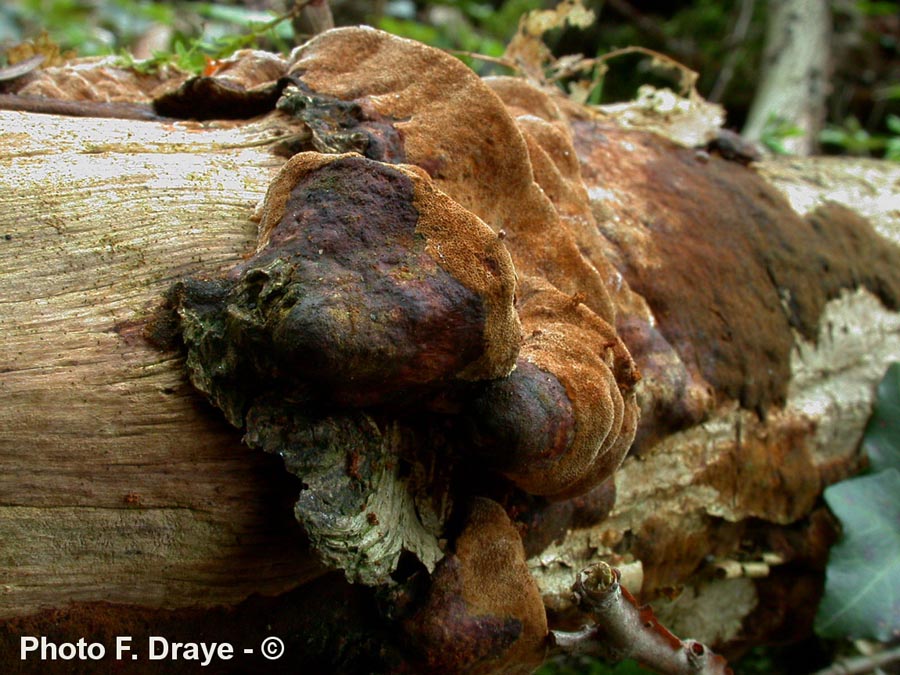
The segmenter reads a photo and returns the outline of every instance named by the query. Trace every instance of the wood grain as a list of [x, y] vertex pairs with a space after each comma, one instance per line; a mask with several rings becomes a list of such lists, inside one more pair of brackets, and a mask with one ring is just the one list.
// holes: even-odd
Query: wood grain
[[162, 608], [233, 603], [254, 592], [280, 593], [319, 572], [289, 511], [296, 490], [277, 460], [242, 447], [239, 432], [231, 428], [187, 383], [178, 351], [162, 351], [145, 340], [142, 329], [173, 282], [186, 275], [228, 265], [253, 247], [257, 230], [250, 217], [280, 161], [261, 146], [240, 147], [256, 140], [260, 129], [207, 128], [188, 123], [170, 126], [132, 121], [64, 118], [0, 112], [0, 548], [0, 618], [79, 600], [102, 599]]

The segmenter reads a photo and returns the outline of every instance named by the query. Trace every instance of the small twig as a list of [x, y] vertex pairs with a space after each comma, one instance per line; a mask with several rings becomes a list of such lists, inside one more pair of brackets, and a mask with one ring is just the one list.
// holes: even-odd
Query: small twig
[[707, 99], [712, 102], [718, 102], [733, 77], [738, 60], [742, 55], [738, 48], [745, 40], [750, 27], [755, 5], [755, 0], [742, 0], [738, 16], [733, 29], [726, 42], [725, 46], [728, 52], [722, 67]]
[[691, 640], [682, 641], [661, 625], [649, 607], [639, 607], [633, 596], [619, 584], [619, 571], [602, 562], [584, 569], [578, 574], [573, 589], [581, 608], [591, 614], [595, 623], [576, 632], [550, 631], [558, 653], [589, 654], [614, 662], [629, 658], [634, 659], [643, 665], [665, 675], [732, 675], [723, 657], [714, 653], [701, 643]]
[[521, 73], [521, 69], [513, 60], [502, 57], [496, 57], [463, 50], [451, 49], [444, 50], [450, 54], [456, 56], [463, 56], [493, 64], [502, 66], [511, 70], [517, 73]]
[[711, 565], [712, 572], [716, 577], [725, 579], [746, 578], [763, 578], [769, 575], [771, 567], [783, 564], [785, 560], [783, 556], [774, 552], [766, 552], [761, 555], [761, 560], [743, 561], [731, 559], [722, 559], [714, 560]]
[[720, 560], [714, 564], [713, 568], [717, 577], [724, 579], [749, 578], [763, 578], [769, 575], [770, 568], [767, 564], [760, 562], [744, 562], [733, 560]]
[[900, 646], [874, 654], [848, 658], [837, 661], [825, 669], [817, 671], [814, 675], [861, 675], [895, 662], [900, 661]]
[[659, 42], [668, 53], [674, 54], [680, 59], [693, 65], [697, 62], [697, 52], [684, 41], [674, 40], [660, 27], [661, 23], [658, 19], [651, 18], [642, 14], [628, 0], [608, 0], [609, 7], [633, 23], [637, 29]]
[[630, 46], [614, 50], [597, 57], [583, 58], [576, 61], [566, 70], [550, 78], [550, 83], [571, 75], [577, 71], [582, 71], [599, 66], [605, 70], [607, 68], [606, 62], [619, 57], [632, 54], [642, 54], [675, 71], [680, 74], [680, 95], [688, 97], [693, 97], [698, 74], [683, 64], [665, 54], [640, 46]]
[[158, 121], [171, 119], [156, 114], [149, 104], [117, 102], [83, 101], [66, 100], [36, 96], [22, 96], [15, 94], [6, 94], [0, 93], [0, 110], [6, 110], [67, 116], [128, 119]]
[[23, 76], [38, 68], [46, 59], [45, 55], [41, 54], [37, 54], [28, 58], [6, 67], [0, 68], [0, 82], [13, 80]]
[[296, 15], [293, 23], [296, 34], [315, 35], [335, 27], [334, 20], [328, 0], [295, 0], [292, 12]]

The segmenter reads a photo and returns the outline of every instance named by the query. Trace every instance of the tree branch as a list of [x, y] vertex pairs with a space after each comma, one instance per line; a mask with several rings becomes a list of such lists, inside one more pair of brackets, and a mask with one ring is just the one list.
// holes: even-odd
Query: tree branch
[[607, 5], [616, 12], [633, 23], [636, 29], [662, 44], [665, 50], [696, 70], [698, 66], [697, 50], [686, 40], [673, 38], [662, 29], [659, 19], [644, 15], [627, 0], [608, 0]]
[[831, 67], [831, 11], [829, 3], [824, 0], [786, 0], [768, 3], [767, 28], [761, 78], [742, 135], [749, 140], [760, 140], [773, 120], [780, 120], [804, 132], [783, 140], [783, 145], [788, 152], [804, 155], [810, 155], [817, 146], [817, 137], [825, 118], [825, 100], [828, 93]]
[[755, 7], [755, 0], [742, 0], [734, 27], [726, 42], [728, 53], [708, 97], [710, 102], [719, 102], [732, 79], [738, 62], [743, 55], [739, 48], [746, 39], [748, 33]]
[[333, 15], [328, 0], [296, 0], [294, 7], [295, 12], [299, 11], [293, 23], [296, 35], [315, 35], [335, 27]]
[[682, 641], [661, 625], [649, 607], [639, 607], [635, 599], [619, 582], [620, 574], [618, 570], [601, 562], [580, 571], [573, 586], [580, 608], [591, 615], [595, 623], [576, 632], [550, 631], [555, 647], [559, 653], [588, 654], [614, 662], [629, 658], [637, 660], [643, 665], [665, 675], [726, 675], [732, 672], [723, 657], [714, 653], [701, 643], [691, 640]]

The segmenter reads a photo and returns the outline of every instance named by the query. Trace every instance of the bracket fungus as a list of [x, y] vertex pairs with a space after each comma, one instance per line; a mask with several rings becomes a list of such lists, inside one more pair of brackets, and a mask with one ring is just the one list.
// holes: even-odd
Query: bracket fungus
[[[622, 461], [636, 433], [638, 369], [615, 330], [617, 272], [602, 256], [586, 257], [582, 230], [593, 222], [588, 199], [580, 185], [571, 139], [553, 100], [528, 85], [501, 80], [488, 84], [447, 54], [368, 28], [330, 30], [295, 51], [273, 116], [288, 126], [300, 123], [306, 130], [299, 147], [270, 184], [261, 212], [257, 250], [222, 277], [184, 279], [173, 291], [191, 379], [244, 435], [247, 444], [279, 455], [303, 483], [295, 512], [321, 559], [354, 581], [375, 585], [389, 583], [405, 550], [434, 572], [432, 599], [446, 580], [459, 579], [453, 555], [440, 557], [454, 509], [510, 489], [557, 500], [585, 493], [609, 478]], [[498, 655], [511, 650], [525, 621], [531, 654], [547, 633], [537, 591], [529, 619], [514, 607], [503, 615]], [[465, 572], [466, 534], [455, 540], [468, 604], [497, 590], [481, 571]], [[529, 576], [521, 559], [513, 594]], [[507, 518], [504, 538], [522, 542]], [[495, 672], [490, 666], [458, 672]]]
[[547, 621], [540, 592], [526, 565], [525, 554], [519, 534], [502, 507], [489, 499], [476, 498], [472, 504], [463, 530], [456, 541], [454, 552], [443, 558], [432, 578], [432, 583], [424, 602], [403, 621], [404, 634], [420, 655], [422, 672], [438, 672], [450, 674], [484, 675], [499, 673], [527, 675], [543, 661], [547, 648]]
[[[603, 260], [591, 261], [580, 252], [575, 226], [592, 215], [585, 195], [565, 196], [564, 183], [577, 175], [569, 136], [551, 117], [561, 118], [550, 98], [527, 85], [497, 82], [491, 87], [456, 60], [434, 49], [372, 29], [331, 30], [297, 49], [287, 76], [296, 83], [281, 95], [336, 102], [339, 117], [353, 109], [354, 125], [363, 117], [387, 124], [395, 150], [372, 160], [353, 153], [300, 152], [287, 162], [271, 185], [264, 204], [257, 251], [220, 280], [185, 280], [176, 292], [192, 380], [221, 408], [231, 423], [242, 428], [257, 398], [276, 392], [302, 409], [331, 414], [342, 409], [376, 409], [409, 421], [412, 411], [443, 412], [461, 417], [456, 445], [529, 493], [561, 498], [584, 492], [610, 476], [621, 461], [635, 433], [637, 413], [633, 387], [640, 375], [614, 327], [616, 308], [606, 287], [617, 275]], [[543, 110], [543, 122], [526, 110], [518, 123], [495, 90]], [[297, 107], [281, 102], [284, 115]], [[400, 156], [407, 164], [389, 163]]]
[[[511, 260], [496, 235], [477, 218], [435, 189], [423, 171], [403, 165], [389, 165], [352, 154], [301, 153], [290, 160], [271, 184], [263, 210], [257, 253], [216, 282], [186, 282], [180, 306], [196, 385], [211, 396], [235, 426], [243, 425], [243, 410], [254, 384], [237, 387], [228, 383], [250, 372], [265, 387], [276, 383], [291, 399], [354, 407], [382, 405], [455, 381], [502, 378], [512, 369], [518, 348], [519, 324], [513, 306], [514, 272]], [[221, 300], [210, 304], [210, 295], [219, 294]]]

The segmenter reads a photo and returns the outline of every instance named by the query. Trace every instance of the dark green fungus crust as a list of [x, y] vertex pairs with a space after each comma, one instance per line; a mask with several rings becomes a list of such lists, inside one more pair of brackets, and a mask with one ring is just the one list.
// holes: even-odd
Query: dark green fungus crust
[[385, 117], [363, 102], [347, 101], [314, 92], [296, 77], [290, 77], [276, 105], [277, 109], [294, 119], [302, 121], [310, 132], [308, 138], [293, 144], [286, 142], [278, 149], [281, 154], [291, 156], [297, 152], [310, 149], [325, 153], [357, 152], [365, 157], [391, 163], [400, 163], [406, 160], [402, 134], [391, 119]]
[[[364, 101], [348, 101], [313, 91], [294, 74], [248, 88], [226, 78], [211, 76], [191, 77], [175, 90], [162, 94], [153, 101], [153, 110], [158, 116], [180, 119], [206, 120], [223, 119], [250, 119], [277, 110], [288, 118], [284, 138], [273, 146], [275, 153], [288, 157], [300, 152], [312, 150], [324, 153], [356, 152], [368, 158], [393, 163], [405, 162], [403, 136], [392, 120], [382, 115]], [[300, 132], [288, 133], [287, 129], [299, 127]]]
[[208, 120], [217, 119], [247, 119], [272, 111], [284, 86], [283, 82], [272, 82], [260, 87], [249, 89], [222, 78], [207, 76], [198, 76], [189, 79], [173, 91], [164, 93], [153, 101], [154, 111], [160, 116], [181, 119]]

